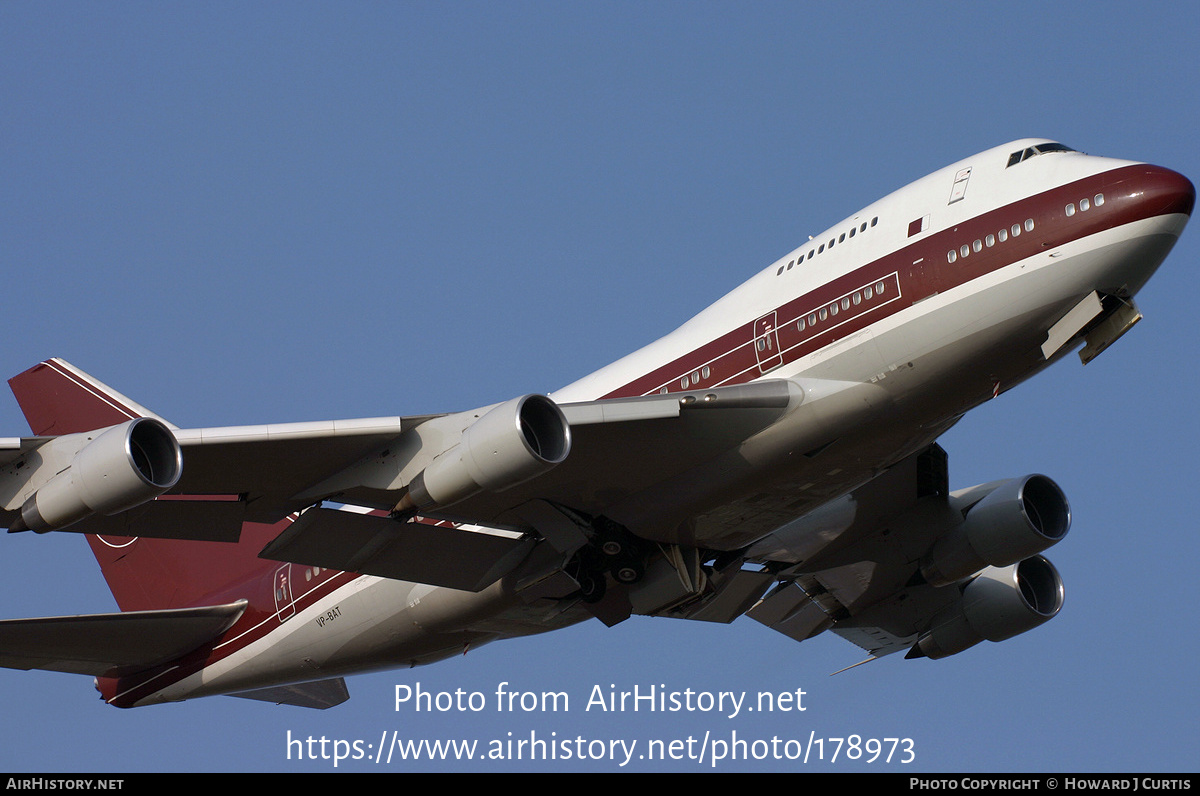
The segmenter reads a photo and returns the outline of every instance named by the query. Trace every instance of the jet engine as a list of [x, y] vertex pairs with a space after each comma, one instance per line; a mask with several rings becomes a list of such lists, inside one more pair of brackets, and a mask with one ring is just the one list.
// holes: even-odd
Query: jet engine
[[526, 395], [495, 406], [463, 431], [458, 442], [432, 459], [427, 466], [410, 481], [407, 493], [396, 507], [397, 511], [411, 511], [452, 504], [485, 490], [499, 493], [545, 472], [566, 459], [571, 447], [570, 427], [560, 408], [548, 396]]
[[[100, 431], [60, 437], [43, 446], [78, 444], [81, 436], [86, 442], [71, 459], [69, 466], [48, 480], [23, 501], [19, 517], [9, 529], [43, 532], [65, 528], [94, 514], [113, 515], [142, 504], [164, 493], [178, 482], [182, 471], [182, 451], [172, 432], [165, 424], [155, 418], [137, 418]], [[86, 441], [92, 433], [97, 436]]]
[[956, 654], [984, 640], [1002, 641], [1034, 628], [1054, 617], [1062, 607], [1064, 596], [1064, 585], [1055, 567], [1044, 557], [1037, 555], [1016, 564], [1001, 568], [989, 567], [968, 583], [956, 603], [935, 617], [931, 630], [920, 638], [907, 657], [925, 656], [936, 659]]
[[1070, 528], [1070, 507], [1063, 493], [1051, 479], [1041, 475], [1030, 475], [965, 491], [970, 495], [977, 490], [988, 489], [987, 495], [970, 507], [963, 522], [938, 540], [921, 564], [922, 575], [933, 586], [944, 586], [963, 580], [987, 566], [1005, 567], [1040, 553], [1062, 539]]

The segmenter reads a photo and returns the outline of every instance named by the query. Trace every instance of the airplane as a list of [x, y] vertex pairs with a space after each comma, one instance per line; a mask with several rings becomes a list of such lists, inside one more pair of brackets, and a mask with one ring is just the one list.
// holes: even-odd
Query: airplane
[[1011, 477], [951, 492], [947, 454], [936, 441], [966, 413], [1076, 351], [1086, 365], [1142, 319], [1133, 298], [1165, 259], [1191, 216], [1196, 192], [1188, 178], [1160, 166], [1085, 154], [1049, 139], [1031, 137], [986, 150], [911, 183], [810, 238], [668, 335], [548, 396], [531, 394], [476, 409], [445, 414], [218, 428], [182, 429], [62, 359], [49, 359], [9, 380], [33, 436], [0, 439], [0, 524], [10, 532], [84, 533], [120, 609], [118, 613], [0, 621], [0, 666], [90, 674], [106, 703], [130, 707], [222, 694], [317, 709], [347, 700], [345, 676], [432, 663], [496, 640], [547, 632], [597, 617], [611, 627], [635, 614], [727, 623], [745, 615], [799, 642], [830, 630], [877, 659], [890, 654], [939, 659], [1028, 631], [1055, 617], [1064, 603], [1064, 581], [1042, 553], [1068, 533], [1072, 512], [1063, 491], [1045, 474]]

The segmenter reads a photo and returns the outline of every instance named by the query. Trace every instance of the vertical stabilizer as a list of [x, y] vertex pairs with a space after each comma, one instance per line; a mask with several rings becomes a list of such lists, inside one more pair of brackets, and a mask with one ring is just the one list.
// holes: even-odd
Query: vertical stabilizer
[[10, 379], [9, 384], [34, 434], [41, 436], [55, 436], [88, 431], [114, 425], [138, 417], [152, 417], [161, 420], [171, 428], [175, 427], [154, 413], [61, 359], [54, 358], [45, 361]]

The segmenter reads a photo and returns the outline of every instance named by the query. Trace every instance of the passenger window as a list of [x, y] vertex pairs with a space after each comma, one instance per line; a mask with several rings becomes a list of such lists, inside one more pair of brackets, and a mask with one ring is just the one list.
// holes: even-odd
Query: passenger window
[[1032, 231], [1034, 228], [1034, 222], [1032, 218], [1025, 220], [1025, 231]]
[[1079, 203], [1080, 211], [1085, 212], [1090, 209], [1090, 201], [1086, 198], [1082, 198]]
[[1075, 207], [1074, 203], [1070, 203], [1066, 205], [1065, 210], [1066, 215], [1069, 217], [1073, 216], [1075, 213]]

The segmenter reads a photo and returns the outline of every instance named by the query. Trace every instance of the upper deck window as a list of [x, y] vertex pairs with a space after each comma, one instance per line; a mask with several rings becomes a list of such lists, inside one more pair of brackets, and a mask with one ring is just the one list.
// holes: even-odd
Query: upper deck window
[[1013, 152], [1010, 156], [1006, 168], [1029, 159], [1038, 155], [1053, 152], [1074, 152], [1075, 150], [1061, 143], [1046, 143], [1030, 147], [1022, 151]]

